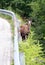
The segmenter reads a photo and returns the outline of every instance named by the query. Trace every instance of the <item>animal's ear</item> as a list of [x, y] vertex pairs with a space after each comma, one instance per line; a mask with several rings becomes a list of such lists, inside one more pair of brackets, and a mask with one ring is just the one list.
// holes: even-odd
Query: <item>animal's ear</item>
[[29, 18], [28, 20], [28, 24], [31, 24], [32, 22], [32, 18]]
[[32, 21], [30, 20], [29, 19], [28, 24], [31, 24]]

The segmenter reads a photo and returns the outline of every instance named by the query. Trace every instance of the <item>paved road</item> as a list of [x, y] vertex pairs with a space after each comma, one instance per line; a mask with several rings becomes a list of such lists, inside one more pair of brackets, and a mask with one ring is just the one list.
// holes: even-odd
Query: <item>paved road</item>
[[6, 20], [2, 18], [0, 18], [0, 65], [10, 65], [11, 57], [11, 52], [12, 44], [11, 46], [12, 42], [12, 40], [11, 37], [12, 39], [11, 34], [11, 29], [10, 25], [7, 20]]

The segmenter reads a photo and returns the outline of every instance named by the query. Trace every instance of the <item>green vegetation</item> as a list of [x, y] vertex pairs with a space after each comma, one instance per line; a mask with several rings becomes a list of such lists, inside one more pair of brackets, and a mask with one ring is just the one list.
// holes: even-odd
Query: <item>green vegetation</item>
[[42, 50], [43, 50], [42, 46], [43, 45], [39, 43], [39, 41], [33, 39], [34, 33], [35, 32], [31, 32], [31, 34], [27, 40], [22, 42], [20, 42], [19, 46], [20, 52], [24, 52], [25, 54], [25, 61], [26, 65], [45, 65], [45, 58], [43, 56], [44, 54]]
[[[23, 41], [19, 43], [19, 47], [20, 51], [24, 52], [25, 54], [26, 65], [34, 65], [32, 64], [37, 65], [45, 65], [45, 0], [0, 0], [0, 8], [10, 10], [16, 13], [17, 18], [21, 20], [21, 23], [25, 23], [27, 21], [25, 20], [31, 18], [32, 20], [31, 33], [30, 35], [29, 33], [29, 36], [27, 40], [25, 41]], [[13, 32], [14, 32], [13, 26], [11, 20], [10, 23], [11, 23]], [[11, 19], [11, 18], [7, 16], [10, 21]], [[0, 16], [2, 16], [1, 14]], [[4, 7], [4, 5], [5, 5], [5, 6]], [[3, 18], [4, 18], [4, 17], [3, 16]]]

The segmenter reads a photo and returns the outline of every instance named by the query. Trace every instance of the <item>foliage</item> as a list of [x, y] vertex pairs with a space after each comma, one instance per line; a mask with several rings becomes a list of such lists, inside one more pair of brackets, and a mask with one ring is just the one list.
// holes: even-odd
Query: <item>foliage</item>
[[39, 41], [35, 40], [33, 40], [33, 37], [34, 33], [31, 33], [31, 36], [25, 41], [20, 42], [19, 49], [20, 47], [20, 51], [25, 53], [25, 59], [26, 65], [45, 65], [45, 58], [42, 57], [43, 54], [42, 49], [43, 49], [41, 44], [39, 44]]
[[33, 11], [32, 12], [30, 15], [31, 15], [33, 22], [32, 23], [32, 27], [36, 28], [35, 29], [35, 39], [39, 40], [39, 42], [43, 44], [43, 48], [45, 49], [45, 39], [44, 41], [45, 33], [45, 12], [44, 14], [45, 10], [45, 7], [44, 9], [45, 5], [45, 0], [36, 0], [38, 1], [31, 2], [31, 7]]

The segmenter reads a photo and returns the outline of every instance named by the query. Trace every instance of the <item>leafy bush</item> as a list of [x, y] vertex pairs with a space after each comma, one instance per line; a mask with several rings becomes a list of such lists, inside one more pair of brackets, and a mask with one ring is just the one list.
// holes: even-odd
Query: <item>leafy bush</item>
[[33, 39], [34, 32], [33, 34], [32, 32], [30, 36], [29, 34], [29, 38], [25, 41], [20, 42], [19, 46], [20, 50], [20, 51], [25, 53], [25, 57], [26, 65], [45, 65], [45, 62], [43, 61], [45, 61], [43, 57], [42, 58], [43, 53], [42, 48], [43, 50], [41, 43], [40, 45], [39, 41]]

